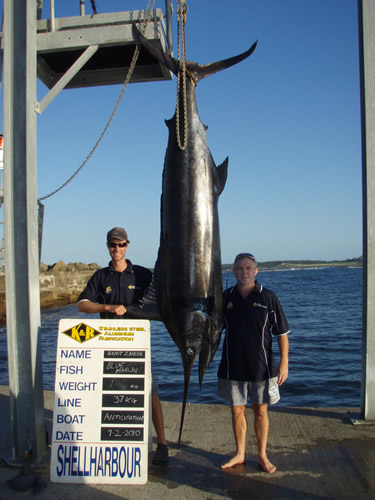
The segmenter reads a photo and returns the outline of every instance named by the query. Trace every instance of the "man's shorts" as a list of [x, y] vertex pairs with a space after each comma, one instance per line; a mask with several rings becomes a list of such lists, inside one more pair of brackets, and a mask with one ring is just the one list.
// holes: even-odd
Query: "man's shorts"
[[242, 406], [247, 404], [248, 397], [250, 397], [252, 404], [261, 405], [261, 404], [270, 403], [270, 398], [268, 389], [270, 381], [266, 380], [258, 382], [236, 381], [218, 378], [218, 396], [228, 401], [231, 406]]

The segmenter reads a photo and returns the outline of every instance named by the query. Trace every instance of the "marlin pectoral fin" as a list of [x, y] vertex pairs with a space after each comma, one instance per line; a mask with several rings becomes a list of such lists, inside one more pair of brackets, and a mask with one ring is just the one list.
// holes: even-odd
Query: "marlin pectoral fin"
[[199, 355], [199, 382], [201, 388], [204, 375], [207, 369], [212, 358], [212, 352], [210, 342], [206, 339], [202, 347], [201, 351]]

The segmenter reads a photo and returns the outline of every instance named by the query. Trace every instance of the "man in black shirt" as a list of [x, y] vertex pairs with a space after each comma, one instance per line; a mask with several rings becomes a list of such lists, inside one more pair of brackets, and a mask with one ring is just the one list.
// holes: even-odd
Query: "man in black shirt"
[[[85, 289], [78, 298], [77, 308], [79, 312], [90, 313], [99, 313], [101, 318], [108, 319], [117, 319], [126, 318], [126, 306], [137, 303], [143, 296], [152, 279], [152, 272], [141, 266], [133, 265], [131, 261], [125, 258], [126, 253], [129, 243], [127, 233], [123, 228], [115, 227], [107, 233], [107, 245], [111, 259], [108, 267], [100, 269], [90, 278]], [[163, 414], [156, 381], [153, 375], [152, 380], [152, 418], [157, 436], [157, 449], [152, 461], [153, 464], [162, 465], [168, 463], [168, 450], [165, 437]]]
[[[247, 429], [246, 412], [247, 398], [251, 398], [254, 421], [254, 428], [257, 442], [259, 466], [267, 473], [274, 473], [277, 469], [268, 459], [266, 451], [269, 427], [268, 404], [275, 404], [279, 399], [278, 387], [288, 378], [288, 341], [289, 325], [276, 295], [271, 291], [265, 288], [255, 280], [258, 270], [255, 257], [248, 253], [241, 253], [236, 256], [232, 270], [238, 283], [224, 292], [224, 313], [226, 329], [221, 362], [218, 371], [218, 394], [230, 402], [232, 410], [232, 421], [236, 447], [236, 455], [221, 466], [225, 469], [246, 462], [246, 435]], [[280, 351], [280, 363], [275, 371], [273, 365], [272, 342], [271, 330], [276, 337]]]

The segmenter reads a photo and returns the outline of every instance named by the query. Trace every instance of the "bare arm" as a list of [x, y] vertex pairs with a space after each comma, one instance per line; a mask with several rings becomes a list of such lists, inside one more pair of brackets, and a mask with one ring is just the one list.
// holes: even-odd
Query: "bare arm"
[[289, 346], [288, 335], [282, 335], [277, 337], [280, 353], [280, 363], [277, 369], [278, 379], [278, 384], [281, 385], [285, 382], [288, 377], [288, 368]]
[[126, 312], [126, 308], [122, 305], [112, 305], [100, 304], [86, 300], [81, 300], [77, 305], [78, 311], [90, 314], [98, 313], [107, 312], [113, 313], [119, 316], [123, 316]]

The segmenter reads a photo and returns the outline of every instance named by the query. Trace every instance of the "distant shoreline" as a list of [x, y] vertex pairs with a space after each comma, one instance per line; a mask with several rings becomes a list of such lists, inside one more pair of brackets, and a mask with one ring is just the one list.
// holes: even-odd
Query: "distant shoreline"
[[[40, 302], [42, 310], [68, 305], [76, 303], [79, 295], [86, 285], [88, 280], [95, 271], [101, 267], [97, 264], [72, 263], [66, 264], [62, 261], [50, 266], [41, 263], [40, 284]], [[342, 268], [354, 267], [362, 268], [362, 258], [356, 258], [343, 261], [321, 261], [299, 260], [258, 262], [258, 270], [271, 271], [296, 270], [331, 267]], [[6, 309], [5, 282], [4, 272], [0, 272], [0, 326], [5, 324]], [[232, 264], [225, 264], [221, 266], [223, 272], [232, 272]]]
[[[258, 262], [258, 268], [261, 270], [292, 270], [314, 268], [336, 267], [347, 268], [352, 267], [361, 268], [363, 263], [362, 258], [348, 259], [344, 261], [327, 261], [299, 260], [275, 261]], [[222, 271], [227, 272], [232, 270], [232, 264], [223, 264], [222, 267]]]

